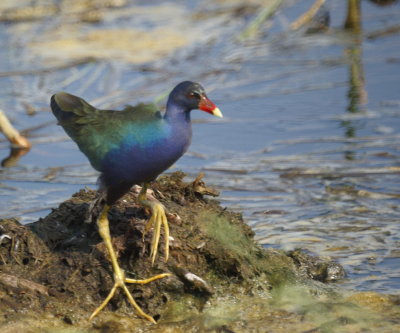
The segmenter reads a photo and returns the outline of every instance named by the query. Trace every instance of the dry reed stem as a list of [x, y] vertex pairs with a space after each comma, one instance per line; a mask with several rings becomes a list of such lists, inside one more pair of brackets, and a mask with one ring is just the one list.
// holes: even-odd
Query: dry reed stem
[[321, 7], [325, 2], [325, 0], [316, 0], [309, 10], [301, 16], [289, 26], [291, 30], [296, 30], [298, 29], [309, 22], [316, 14]]
[[24, 148], [29, 148], [31, 147], [31, 143], [14, 128], [9, 121], [2, 110], [0, 110], [0, 132], [2, 132], [6, 137], [13, 147]]

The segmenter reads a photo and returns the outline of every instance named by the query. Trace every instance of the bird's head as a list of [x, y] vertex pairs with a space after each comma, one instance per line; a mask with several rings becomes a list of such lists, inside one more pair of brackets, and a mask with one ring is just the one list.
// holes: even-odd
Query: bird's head
[[218, 117], [223, 117], [221, 111], [215, 105], [207, 96], [204, 89], [200, 84], [189, 81], [184, 81], [177, 85], [171, 92], [169, 97], [169, 101], [183, 108], [184, 110], [189, 111], [194, 109], [198, 109], [206, 112]]

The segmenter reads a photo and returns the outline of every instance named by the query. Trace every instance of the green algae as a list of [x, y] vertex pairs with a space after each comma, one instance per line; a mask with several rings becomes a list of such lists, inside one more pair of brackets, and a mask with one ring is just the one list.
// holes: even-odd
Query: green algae
[[205, 233], [221, 245], [221, 247], [226, 248], [228, 251], [232, 251], [236, 256], [240, 256], [249, 260], [252, 256], [251, 255], [254, 250], [254, 242], [235, 225], [231, 223], [223, 216], [212, 213], [203, 212], [201, 215], [199, 215], [195, 222], [205, 227]]

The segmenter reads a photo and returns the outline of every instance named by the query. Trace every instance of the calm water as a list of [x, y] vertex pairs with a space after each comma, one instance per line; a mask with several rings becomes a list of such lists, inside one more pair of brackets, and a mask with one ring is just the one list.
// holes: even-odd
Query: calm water
[[[223, 5], [212, 2], [189, 1], [187, 6], [154, 1], [150, 4], [105, 10], [101, 23], [83, 23], [61, 14], [47, 16], [37, 21], [14, 24], [2, 23], [0, 31], [0, 72], [28, 70], [32, 73], [0, 76], [0, 106], [19, 129], [31, 129], [32, 150], [13, 167], [0, 169], [0, 217], [17, 216], [25, 223], [46, 215], [50, 210], [83, 186], [94, 187], [97, 176], [84, 157], [56, 124], [49, 110], [48, 101], [52, 93], [63, 90], [80, 95], [100, 107], [121, 107], [127, 103], [154, 100], [183, 79], [201, 81], [224, 115], [223, 121], [196, 111], [192, 113], [195, 122], [193, 142], [189, 152], [175, 165], [193, 178], [200, 170], [206, 173], [206, 182], [221, 190], [221, 204], [241, 212], [256, 232], [258, 240], [267, 247], [290, 249], [301, 247], [311, 252], [336, 258], [346, 268], [350, 279], [342, 283], [347, 287], [398, 294], [400, 270], [400, 41], [400, 33], [372, 39], [368, 35], [399, 23], [400, 5], [378, 7], [367, 1], [362, 1], [363, 33], [358, 37], [342, 30], [346, 9], [346, 1], [332, 1], [328, 6], [331, 18], [331, 29], [326, 33], [307, 35], [302, 32], [288, 32], [288, 24], [305, 11], [313, 1], [287, 2], [271, 23], [263, 25], [260, 34], [250, 41], [240, 42], [235, 38], [254, 15], [233, 15], [234, 2]], [[88, 55], [80, 49], [67, 49], [65, 39], [103, 29], [160, 29], [171, 29], [170, 39], [158, 41], [169, 45], [177, 42], [176, 50], [163, 50], [167, 57], [146, 53], [143, 60], [109, 55], [98, 43], [100, 60], [63, 69], [56, 66]], [[8, 143], [0, 141], [0, 158], [8, 156]], [[55, 39], [64, 40], [64, 44], [50, 44]], [[35, 110], [32, 115], [27, 113], [27, 104]], [[186, 40], [179, 40], [183, 28]]]

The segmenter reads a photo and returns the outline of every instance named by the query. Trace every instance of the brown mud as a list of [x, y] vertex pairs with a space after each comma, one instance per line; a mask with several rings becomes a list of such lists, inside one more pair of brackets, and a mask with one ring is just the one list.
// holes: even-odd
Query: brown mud
[[[382, 325], [362, 320], [355, 314], [348, 318], [342, 313], [373, 311], [375, 316], [368, 314], [368, 318], [379, 318], [382, 312], [397, 326], [400, 321], [392, 308], [398, 300], [383, 295], [358, 293], [346, 301], [332, 285], [321, 283], [338, 280], [344, 276], [343, 267], [333, 262], [309, 256], [300, 251], [285, 252], [261, 247], [253, 239], [253, 231], [244, 223], [240, 214], [231, 212], [220, 206], [218, 202], [205, 196], [216, 195], [216, 191], [206, 186], [199, 176], [194, 182], [184, 183], [182, 173], [177, 172], [169, 176], [164, 176], [152, 185], [155, 195], [168, 209], [171, 237], [170, 259], [166, 264], [160, 250], [155, 265], [151, 266], [149, 255], [150, 233], [143, 238], [143, 230], [148, 217], [143, 209], [137, 204], [135, 191], [131, 191], [110, 210], [109, 217], [114, 246], [118, 252], [120, 264], [131, 278], [142, 279], [161, 273], [170, 272], [172, 276], [144, 285], [128, 285], [137, 303], [158, 321], [157, 326], [139, 318], [122, 293], [118, 293], [106, 308], [92, 321], [88, 321], [91, 312], [101, 303], [113, 284], [111, 266], [94, 223], [84, 223], [90, 202], [95, 196], [95, 191], [87, 189], [81, 191], [55, 209], [47, 217], [24, 227], [13, 219], [0, 220], [0, 332], [289, 332], [335, 332], [338, 326], [342, 332], [357, 332], [363, 322], [367, 328], [377, 324], [382, 332], [386, 332]], [[322, 319], [314, 314], [330, 313]]]

